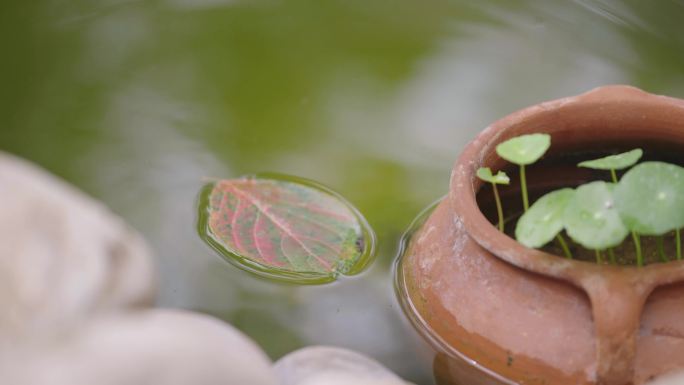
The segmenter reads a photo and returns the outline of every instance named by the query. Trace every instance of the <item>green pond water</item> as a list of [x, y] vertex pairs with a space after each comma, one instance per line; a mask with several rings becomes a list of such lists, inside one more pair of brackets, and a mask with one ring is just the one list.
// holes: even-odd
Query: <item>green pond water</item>
[[[446, 192], [451, 164], [465, 144], [492, 121], [524, 106], [612, 83], [628, 83], [655, 92], [684, 98], [684, 4], [681, 0], [645, 1], [536, 1], [280, 0], [63, 0], [3, 0], [0, 11], [0, 149], [30, 159], [71, 182], [107, 204], [146, 236], [155, 251], [161, 278], [160, 305], [198, 310], [223, 318], [257, 340], [274, 360], [295, 348], [315, 344], [337, 345], [366, 353], [416, 384], [432, 384], [431, 355], [403, 317], [393, 294], [391, 268], [402, 233], [419, 211]], [[379, 254], [373, 265], [363, 274], [319, 287], [303, 287], [269, 282], [250, 275], [223, 261], [196, 235], [196, 198], [207, 177], [231, 177], [263, 171], [286, 173], [314, 179], [337, 190], [359, 208], [378, 234]]]

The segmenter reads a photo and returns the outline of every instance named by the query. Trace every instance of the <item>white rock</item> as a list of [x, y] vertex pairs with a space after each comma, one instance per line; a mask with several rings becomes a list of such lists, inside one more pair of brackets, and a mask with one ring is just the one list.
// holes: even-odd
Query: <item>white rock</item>
[[0, 350], [30, 338], [37, 339], [73, 328], [94, 314], [121, 308], [150, 304], [154, 295], [155, 282], [153, 265], [147, 248], [143, 240], [101, 204], [40, 169], [20, 159], [0, 152], [0, 305]]
[[684, 371], [678, 370], [671, 373], [668, 373], [658, 377], [655, 379], [646, 383], [645, 385], [680, 385], [684, 384]]
[[345, 349], [321, 346], [314, 346], [301, 349], [287, 355], [275, 363], [274, 368], [281, 385], [407, 385], [407, 383], [376, 361], [361, 354]]
[[240, 332], [229, 325], [210, 317], [188, 312], [167, 310], [144, 310], [118, 315], [111, 315], [95, 319], [81, 331], [60, 341], [54, 340], [48, 345], [40, 345], [16, 351], [0, 360], [1, 383], [28, 385], [242, 385], [277, 385], [270, 361], [261, 349]]

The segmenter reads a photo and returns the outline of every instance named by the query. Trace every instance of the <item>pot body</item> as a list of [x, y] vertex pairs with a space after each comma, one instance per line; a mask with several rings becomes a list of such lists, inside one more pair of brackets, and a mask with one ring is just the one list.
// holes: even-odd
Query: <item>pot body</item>
[[410, 236], [397, 266], [398, 294], [408, 318], [437, 351], [434, 367], [438, 384], [478, 385], [509, 384], [594, 384], [623, 385], [640, 384], [674, 369], [684, 368], [684, 283], [684, 261], [641, 267], [600, 265], [579, 261], [571, 261], [537, 250], [527, 249], [496, 229], [480, 210], [482, 183], [474, 176], [478, 167], [505, 169], [506, 163], [495, 154], [495, 145], [509, 138], [527, 133], [546, 132], [552, 136], [552, 146], [545, 160], [528, 173], [531, 191], [541, 193], [551, 188], [598, 178], [589, 171], [574, 168], [577, 158], [590, 159], [586, 154], [644, 147], [648, 156], [682, 162], [684, 158], [678, 154], [684, 147], [684, 101], [645, 93], [632, 87], [610, 85], [579, 96], [540, 104], [513, 114], [493, 124], [469, 145], [454, 166], [449, 194], [434, 210], [422, 226]]

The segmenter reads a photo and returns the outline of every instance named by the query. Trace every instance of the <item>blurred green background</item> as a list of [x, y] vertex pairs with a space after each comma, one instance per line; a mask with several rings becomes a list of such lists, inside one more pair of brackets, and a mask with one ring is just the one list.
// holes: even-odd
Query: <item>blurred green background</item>
[[[75, 184], [107, 204], [147, 236], [156, 253], [161, 276], [161, 305], [201, 310], [229, 321], [257, 340], [274, 359], [305, 344], [328, 344], [351, 348], [373, 356], [404, 377], [419, 384], [432, 384], [430, 355], [406, 323], [393, 298], [391, 268], [400, 235], [419, 210], [446, 192], [451, 164], [463, 146], [489, 123], [521, 107], [612, 83], [632, 84], [652, 92], [684, 97], [684, 0], [640, 1], [579, 0], [575, 1], [343, 0], [4, 0], [0, 7], [0, 149], [30, 159]], [[381, 251], [375, 264], [364, 275], [321, 287], [296, 287], [262, 281], [230, 266], [208, 249], [195, 234], [195, 199], [205, 176], [228, 177], [260, 171], [274, 171], [308, 177], [333, 187], [358, 206], [378, 233]]]

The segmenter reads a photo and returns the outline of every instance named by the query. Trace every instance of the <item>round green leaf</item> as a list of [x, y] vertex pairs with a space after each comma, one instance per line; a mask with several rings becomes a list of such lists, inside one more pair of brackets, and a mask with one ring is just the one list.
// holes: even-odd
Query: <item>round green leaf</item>
[[645, 235], [661, 235], [669, 231], [684, 227], [684, 168], [663, 162], [644, 162], [629, 170], [622, 178], [615, 191], [616, 204], [624, 222], [629, 229]]
[[510, 182], [510, 180], [506, 173], [502, 171], [498, 171], [497, 175], [493, 175], [490, 168], [479, 168], [477, 171], [477, 176], [482, 180], [490, 183], [508, 185]]
[[615, 206], [613, 195], [614, 185], [601, 181], [587, 183], [577, 188], [574, 195], [566, 207], [563, 220], [567, 234], [576, 242], [589, 249], [600, 250], [616, 246], [622, 242], [629, 232], [627, 228], [623, 223]]
[[509, 162], [520, 165], [526, 165], [534, 163], [543, 156], [550, 146], [551, 140], [549, 134], [529, 134], [515, 137], [499, 144], [496, 148], [497, 154]]
[[352, 275], [360, 272], [373, 255], [375, 236], [365, 220], [357, 210], [341, 196], [314, 182], [295, 177], [273, 174], [267, 174], [218, 181], [205, 187], [200, 197], [200, 214], [199, 233], [204, 240], [230, 262], [243, 269], [268, 278], [299, 283], [320, 283], [332, 281], [340, 274]]
[[628, 152], [612, 155], [597, 159], [582, 162], [577, 165], [580, 167], [602, 170], [621, 170], [632, 166], [637, 163], [644, 153], [641, 149], [635, 149]]
[[574, 195], [574, 190], [569, 188], [565, 188], [548, 193], [536, 201], [517, 222], [515, 234], [518, 241], [527, 247], [538, 248], [543, 246], [553, 239], [563, 228], [563, 217], [566, 206]]

